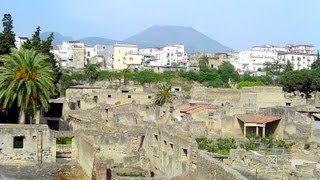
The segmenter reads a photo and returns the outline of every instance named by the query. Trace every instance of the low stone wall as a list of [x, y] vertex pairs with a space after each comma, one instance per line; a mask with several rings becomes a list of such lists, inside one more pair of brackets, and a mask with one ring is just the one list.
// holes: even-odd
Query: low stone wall
[[75, 140], [78, 148], [78, 161], [81, 167], [89, 178], [93, 177], [92, 176], [93, 169], [95, 158], [96, 153], [100, 152], [99, 151], [99, 147], [98, 147], [92, 143], [94, 141], [90, 139], [83, 136], [77, 136], [77, 137], [73, 139]]
[[208, 153], [201, 151], [198, 152], [197, 161], [197, 174], [196, 179], [199, 180], [221, 179], [234, 180], [246, 180], [247, 178], [242, 175], [237, 171], [217, 160], [208, 154]]
[[33, 125], [11, 124], [0, 124], [0, 164], [35, 164], [55, 162], [55, 152], [54, 154], [55, 145], [51, 137], [49, 129], [47, 125]]

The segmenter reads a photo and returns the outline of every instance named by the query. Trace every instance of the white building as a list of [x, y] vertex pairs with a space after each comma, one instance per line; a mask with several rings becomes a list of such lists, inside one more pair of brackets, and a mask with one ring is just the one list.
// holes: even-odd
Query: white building
[[265, 62], [273, 62], [277, 60], [278, 58], [278, 50], [285, 51], [285, 50], [286, 49], [269, 45], [265, 46], [256, 46], [251, 49], [252, 50], [242, 51], [237, 54], [238, 55], [233, 55], [230, 62], [232, 63], [240, 74], [242, 74], [246, 72], [254, 72], [263, 70]]
[[264, 69], [264, 63], [268, 62], [272, 63], [276, 61], [280, 61], [281, 63], [286, 64], [289, 60], [293, 65], [295, 70], [304, 69], [310, 69], [311, 65], [317, 58], [315, 54], [314, 55], [314, 50], [312, 45], [288, 45], [284, 47], [280, 47], [269, 45], [263, 46], [254, 46], [251, 50], [243, 51], [236, 53], [231, 56], [231, 62], [235, 67], [240, 74], [242, 74], [245, 72], [254, 72], [259, 71]]
[[186, 52], [185, 51], [184, 45], [176, 44], [172, 45], [170, 45], [160, 48], [147, 48], [139, 49], [139, 53], [145, 56], [145, 62], [150, 66], [166, 66], [183, 65], [187, 65], [187, 63], [188, 57]]
[[20, 49], [23, 44], [28, 40], [28, 37], [26, 37], [16, 36], [15, 39], [15, 45], [17, 49]]
[[58, 50], [53, 51], [58, 59], [61, 68], [68, 68], [72, 67], [77, 68], [83, 68], [85, 65], [85, 47], [84, 43], [82, 43], [78, 41], [70, 41], [66, 42], [63, 42], [61, 46], [60, 44], [58, 47]]

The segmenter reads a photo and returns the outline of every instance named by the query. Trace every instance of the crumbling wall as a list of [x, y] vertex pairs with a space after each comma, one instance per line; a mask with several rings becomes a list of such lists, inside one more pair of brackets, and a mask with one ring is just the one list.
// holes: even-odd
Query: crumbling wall
[[[51, 138], [49, 129], [47, 125], [31, 125], [9, 124], [0, 124], [0, 164], [33, 164], [44, 163], [55, 162], [55, 153], [53, 153], [55, 142]], [[22, 141], [22, 147], [14, 146], [15, 137], [21, 137]]]
[[238, 180], [245, 180], [247, 179], [238, 172], [227, 165], [217, 160], [212, 157], [207, 153], [202, 151], [199, 151], [197, 157], [197, 174], [196, 179], [199, 180], [219, 179]]

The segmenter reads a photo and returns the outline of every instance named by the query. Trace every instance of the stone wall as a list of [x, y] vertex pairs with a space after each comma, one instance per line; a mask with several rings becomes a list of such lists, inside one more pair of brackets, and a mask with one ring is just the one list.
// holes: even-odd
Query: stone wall
[[100, 149], [97, 145], [94, 144], [94, 140], [83, 135], [79, 135], [74, 138], [74, 140], [76, 144], [78, 152], [78, 156], [77, 158], [79, 163], [81, 167], [89, 178], [91, 178], [92, 177], [93, 167], [95, 159], [96, 154], [99, 153]]
[[180, 134], [175, 130], [169, 128], [166, 130], [163, 128], [148, 128], [146, 132], [145, 139], [143, 145], [143, 149], [145, 152], [144, 156], [145, 156], [148, 162], [141, 161], [143, 163], [150, 164], [150, 170], [156, 173], [156, 176], [163, 174], [169, 177], [177, 176], [187, 171], [189, 171], [195, 168], [197, 146], [196, 142], [192, 138], [187, 135]]
[[55, 139], [51, 138], [49, 129], [47, 125], [31, 125], [9, 124], [0, 124], [0, 164], [33, 164], [44, 163], [55, 162]]
[[243, 176], [237, 171], [228, 166], [212, 157], [207, 153], [202, 151], [201, 150], [198, 154], [197, 159], [197, 174], [196, 179], [199, 180], [219, 179], [238, 180], [246, 180], [247, 178]]

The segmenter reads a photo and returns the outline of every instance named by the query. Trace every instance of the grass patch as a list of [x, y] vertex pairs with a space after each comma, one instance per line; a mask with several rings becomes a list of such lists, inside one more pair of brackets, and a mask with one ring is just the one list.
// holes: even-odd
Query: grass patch
[[72, 144], [72, 138], [70, 137], [63, 137], [61, 138], [57, 138], [56, 140], [56, 144]]

